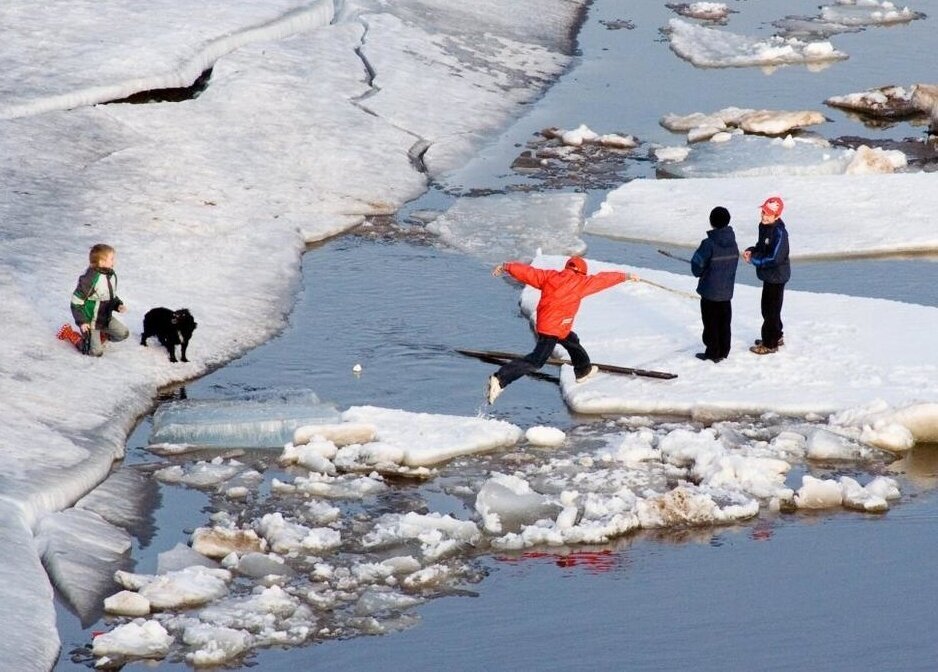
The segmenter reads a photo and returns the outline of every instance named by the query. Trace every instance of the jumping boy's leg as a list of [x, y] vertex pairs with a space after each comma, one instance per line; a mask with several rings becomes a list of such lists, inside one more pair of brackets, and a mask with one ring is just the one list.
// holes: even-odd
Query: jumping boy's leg
[[574, 371], [575, 376], [578, 380], [591, 373], [592, 367], [590, 359], [588, 354], [581, 344], [577, 335], [571, 331], [565, 339], [559, 341], [559, 344], [566, 349], [570, 356]]
[[539, 335], [533, 351], [521, 359], [513, 360], [502, 366], [494, 375], [498, 380], [502, 389], [519, 378], [543, 367], [552, 353], [557, 342], [557, 337]]

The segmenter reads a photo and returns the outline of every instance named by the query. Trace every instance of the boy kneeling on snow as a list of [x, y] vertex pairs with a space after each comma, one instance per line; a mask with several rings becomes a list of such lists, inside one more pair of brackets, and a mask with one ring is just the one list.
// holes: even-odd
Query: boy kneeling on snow
[[121, 341], [127, 338], [129, 334], [128, 328], [113, 316], [113, 312], [123, 312], [127, 309], [117, 294], [117, 277], [113, 268], [115, 261], [115, 249], [107, 244], [96, 244], [89, 251], [89, 266], [79, 278], [76, 288], [71, 297], [71, 310], [73, 317], [81, 332], [88, 340], [88, 355], [97, 356], [103, 355], [102, 330], [111, 341]]

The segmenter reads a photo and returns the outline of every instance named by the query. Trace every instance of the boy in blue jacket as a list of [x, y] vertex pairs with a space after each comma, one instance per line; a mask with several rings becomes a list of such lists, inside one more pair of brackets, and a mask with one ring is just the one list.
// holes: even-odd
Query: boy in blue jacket
[[761, 220], [758, 231], [758, 241], [756, 245], [746, 249], [743, 254], [744, 260], [756, 267], [757, 278], [763, 281], [763, 288], [761, 300], [761, 309], [763, 320], [760, 339], [756, 340], [750, 351], [758, 355], [775, 353], [784, 344], [781, 314], [785, 285], [789, 281], [791, 274], [789, 258], [789, 239], [786, 227], [781, 218], [784, 204], [780, 197], [774, 196], [767, 199], [761, 206]]
[[703, 326], [702, 338], [706, 351], [695, 355], [698, 359], [719, 362], [726, 358], [730, 352], [732, 311], [731, 300], [733, 296], [739, 253], [734, 231], [729, 225], [731, 215], [725, 207], [714, 207], [709, 216], [711, 228], [691, 259], [691, 269], [694, 276], [699, 278], [697, 293], [701, 296], [700, 303]]

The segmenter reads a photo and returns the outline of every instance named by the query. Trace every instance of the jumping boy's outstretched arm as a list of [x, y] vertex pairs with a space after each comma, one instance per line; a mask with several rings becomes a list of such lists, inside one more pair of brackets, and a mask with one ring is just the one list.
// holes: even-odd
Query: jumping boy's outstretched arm
[[523, 283], [534, 287], [540, 289], [543, 285], [545, 281], [551, 274], [557, 272], [537, 268], [525, 263], [512, 261], [510, 262], [504, 262], [498, 265], [493, 269], [492, 274], [497, 277], [507, 272], [513, 278]]

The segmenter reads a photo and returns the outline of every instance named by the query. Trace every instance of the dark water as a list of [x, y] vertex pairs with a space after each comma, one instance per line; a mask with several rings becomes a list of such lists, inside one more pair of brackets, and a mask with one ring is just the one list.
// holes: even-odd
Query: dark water
[[[904, 498], [885, 516], [838, 512], [762, 517], [744, 526], [631, 536], [612, 545], [478, 558], [485, 580], [467, 587], [467, 594], [433, 600], [415, 610], [421, 623], [394, 635], [321, 643], [301, 649], [260, 651], [246, 662], [264, 670], [327, 669], [337, 670], [626, 669], [633, 670], [934, 669], [938, 647], [931, 635], [934, 612], [930, 591], [936, 580], [938, 450], [921, 445], [890, 468], [899, 478]], [[473, 415], [481, 410], [482, 384], [493, 367], [452, 352], [459, 347], [526, 351], [532, 342], [529, 324], [519, 313], [517, 287], [490, 276], [487, 265], [437, 245], [417, 231], [385, 235], [378, 227], [319, 245], [303, 257], [303, 285], [286, 331], [269, 343], [185, 388], [190, 398], [220, 397], [266, 387], [308, 387], [342, 407], [367, 404], [431, 412]], [[505, 176], [519, 144], [541, 126], [588, 124], [599, 132], [621, 131], [659, 142], [677, 143], [656, 121], [667, 112], [709, 111], [730, 105], [789, 109], [818, 107], [824, 97], [891, 83], [905, 84], [932, 79], [933, 21], [833, 38], [834, 45], [851, 53], [851, 60], [811, 75], [802, 68], [783, 68], [771, 75], [748, 69], [700, 71], [674, 57], [656, 31], [672, 14], [661, 3], [597, 1], [581, 36], [583, 60], [454, 185], [469, 188], [530, 180]], [[791, 287], [938, 305], [938, 267], [932, 259], [888, 260], [796, 263]], [[188, 530], [206, 523], [210, 508], [207, 494], [161, 484], [162, 505], [154, 514], [155, 533], [133, 550], [137, 571], [154, 572], [156, 554], [188, 540]], [[570, 416], [554, 384], [525, 378], [500, 398], [493, 414], [523, 427], [547, 423], [565, 430], [594, 420]], [[644, 267], [683, 270], [652, 247], [588, 237], [590, 256]], [[738, 10], [729, 28], [749, 34], [767, 30], [763, 22], [786, 13], [816, 14], [817, 4], [792, 0], [781, 13], [777, 2], [730, 2]], [[108, 628], [102, 621], [84, 627], [60, 604], [61, 669], [86, 669], [68, 653], [90, 642], [90, 631]], [[827, 134], [914, 135], [920, 131], [907, 125], [874, 131], [833, 110]], [[414, 493], [433, 510], [467, 513], [443, 491], [452, 470]], [[158, 461], [143, 450], [150, 427], [146, 418], [128, 441], [128, 465]], [[449, 198], [436, 191], [408, 208], [437, 207]], [[635, 30], [607, 30], [601, 21], [632, 19]], [[456, 467], [484, 472], [488, 457]], [[632, 175], [648, 174], [648, 164], [634, 163]], [[163, 663], [159, 669], [184, 669], [185, 665]], [[124, 669], [146, 669], [150, 664], [135, 663]]]

